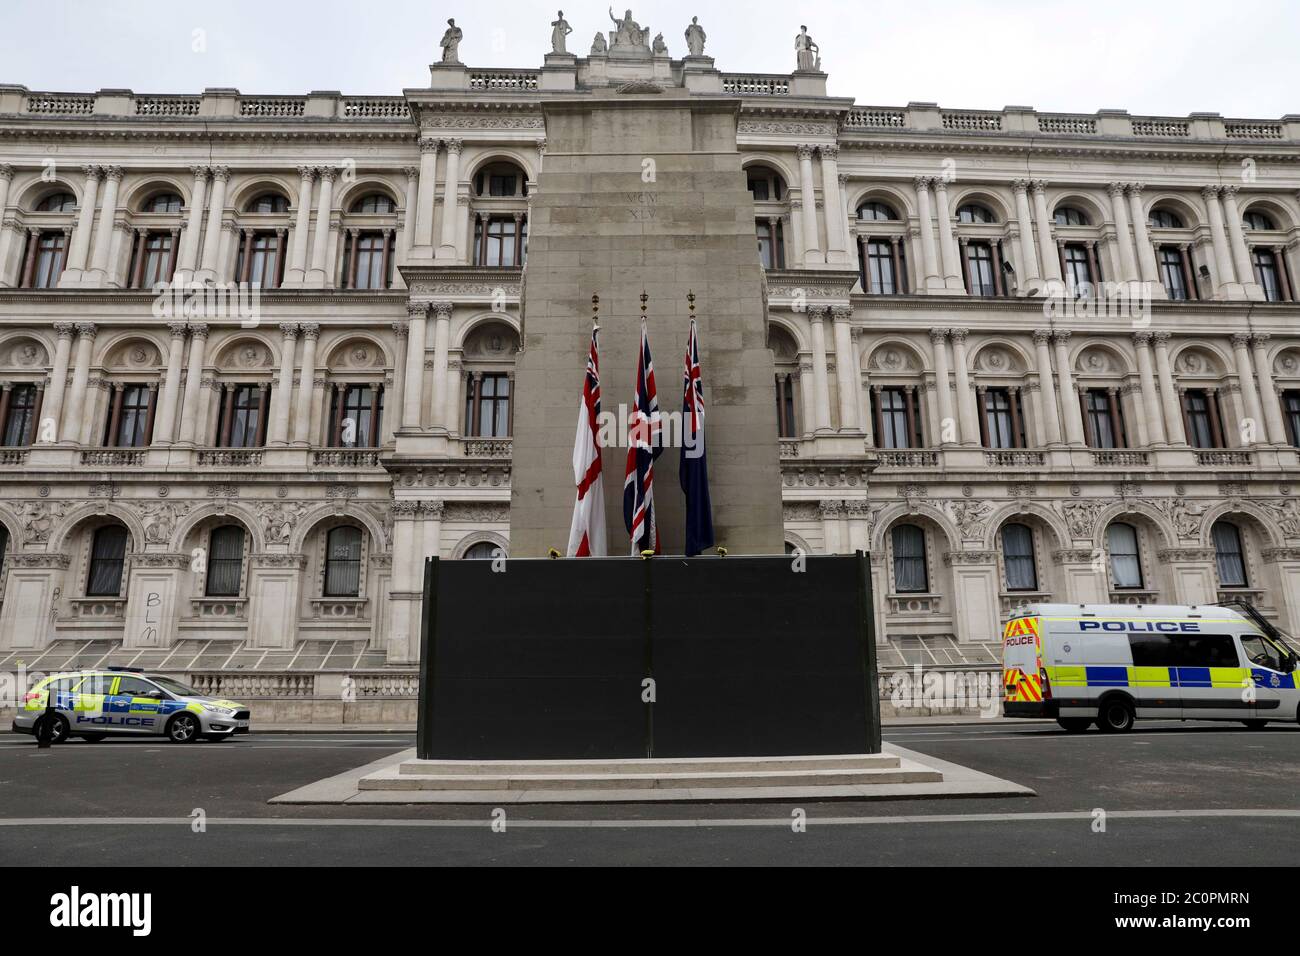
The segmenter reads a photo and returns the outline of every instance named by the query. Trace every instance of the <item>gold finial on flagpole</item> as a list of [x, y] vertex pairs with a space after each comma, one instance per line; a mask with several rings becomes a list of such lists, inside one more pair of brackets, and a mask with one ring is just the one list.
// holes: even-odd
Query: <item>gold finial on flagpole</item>
[[648, 294], [643, 290], [639, 298], [640, 298], [641, 305], [640, 307], [643, 317], [647, 308], [646, 304], [648, 300]]
[[692, 290], [688, 292], [687, 299], [689, 304], [689, 308], [692, 318], [694, 314], [696, 297]]
[[594, 292], [591, 298], [592, 304], [592, 314], [593, 328], [598, 327], [599, 295]]

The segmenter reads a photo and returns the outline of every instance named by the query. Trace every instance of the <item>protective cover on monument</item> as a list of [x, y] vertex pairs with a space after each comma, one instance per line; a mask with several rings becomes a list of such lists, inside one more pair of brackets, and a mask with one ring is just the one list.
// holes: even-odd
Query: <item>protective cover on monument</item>
[[577, 759], [735, 757], [879, 753], [881, 748], [869, 558], [860, 551], [856, 556], [684, 557], [426, 561], [417, 752], [420, 759]]

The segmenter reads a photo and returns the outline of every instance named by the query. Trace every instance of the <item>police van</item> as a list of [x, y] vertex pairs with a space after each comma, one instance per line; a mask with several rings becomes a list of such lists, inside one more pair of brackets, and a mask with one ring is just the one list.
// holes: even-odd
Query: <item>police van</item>
[[1104, 732], [1130, 731], [1136, 719], [1231, 720], [1256, 729], [1271, 721], [1300, 721], [1300, 660], [1274, 627], [1250, 605], [1167, 606], [1031, 604], [1016, 609], [1005, 627], [1003, 655], [1004, 715], [1010, 717], [1051, 717], [1069, 732], [1081, 732], [1094, 723]]

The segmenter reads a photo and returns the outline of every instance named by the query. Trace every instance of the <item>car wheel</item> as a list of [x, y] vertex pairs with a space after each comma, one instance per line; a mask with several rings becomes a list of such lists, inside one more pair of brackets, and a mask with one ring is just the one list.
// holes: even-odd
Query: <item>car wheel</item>
[[1248, 729], [1255, 730], [1259, 730], [1265, 728], [1268, 722], [1267, 720], [1257, 719], [1243, 720], [1242, 722]]
[[82, 739], [89, 743], [98, 743], [103, 741], [107, 735], [103, 734], [87, 734], [82, 735]]
[[1058, 718], [1056, 723], [1069, 733], [1078, 733], [1086, 731], [1093, 721], [1089, 718]]
[[39, 740], [44, 725], [44, 721], [52, 719], [51, 732], [51, 744], [59, 744], [67, 741], [70, 727], [67, 720], [61, 715], [56, 714], [51, 717], [43, 715], [36, 720], [33, 725], [33, 736]]
[[1133, 727], [1135, 716], [1132, 706], [1128, 701], [1121, 697], [1112, 697], [1102, 703], [1097, 721], [1100, 731], [1111, 733], [1121, 733], [1130, 731]]
[[199, 722], [192, 714], [182, 713], [176, 716], [167, 727], [167, 736], [172, 743], [191, 743], [198, 738], [200, 729]]

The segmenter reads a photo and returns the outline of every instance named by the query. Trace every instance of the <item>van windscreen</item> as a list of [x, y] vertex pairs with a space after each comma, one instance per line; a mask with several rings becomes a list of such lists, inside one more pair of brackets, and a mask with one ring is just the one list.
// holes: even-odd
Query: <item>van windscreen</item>
[[1135, 633], [1129, 635], [1133, 658], [1134, 666], [1177, 667], [1236, 667], [1240, 664], [1233, 640], [1229, 635], [1189, 634], [1171, 635], [1155, 633]]

